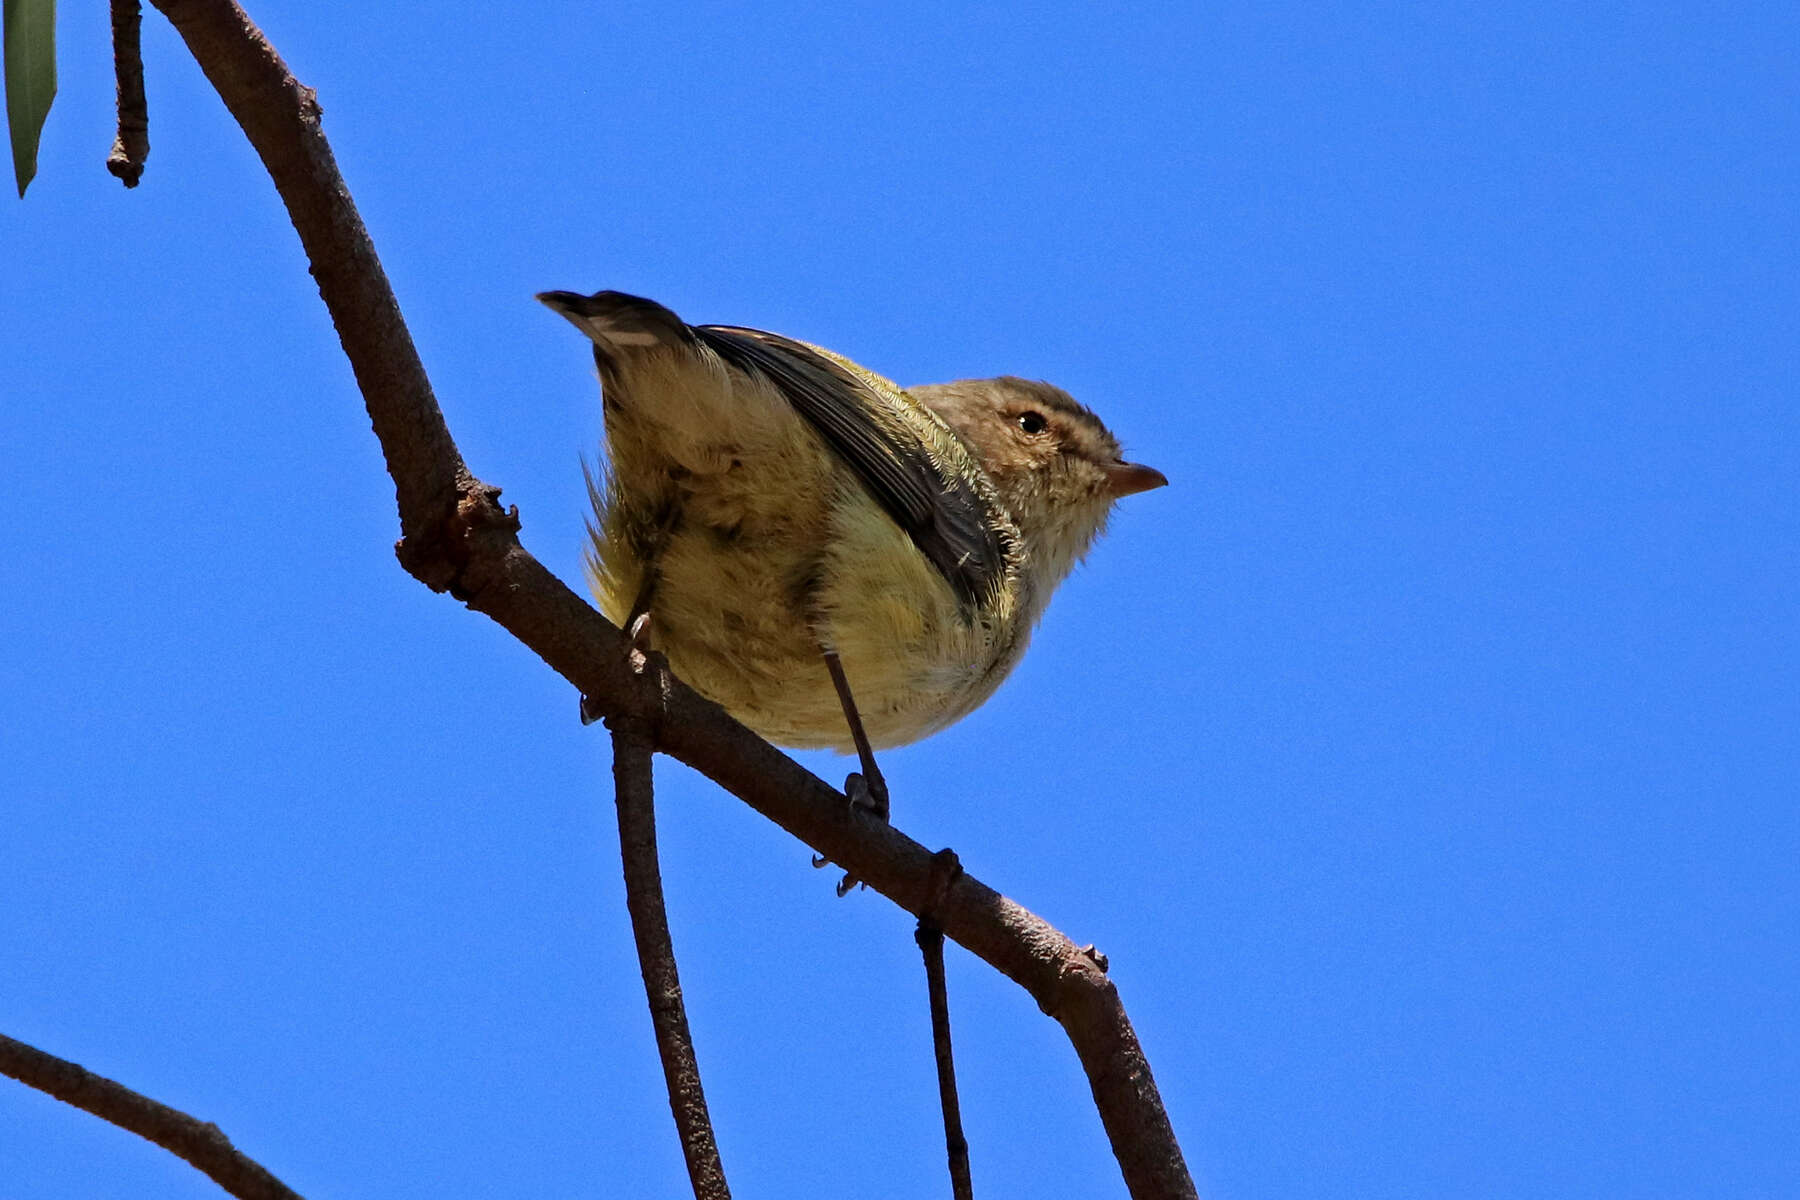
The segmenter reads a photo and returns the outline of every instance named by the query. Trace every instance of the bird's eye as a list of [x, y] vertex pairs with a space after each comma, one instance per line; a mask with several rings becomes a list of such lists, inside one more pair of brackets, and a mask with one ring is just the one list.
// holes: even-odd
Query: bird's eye
[[1048, 422], [1042, 414], [1034, 410], [1029, 410], [1020, 414], [1015, 418], [1019, 428], [1027, 435], [1035, 435], [1043, 432], [1047, 427]]

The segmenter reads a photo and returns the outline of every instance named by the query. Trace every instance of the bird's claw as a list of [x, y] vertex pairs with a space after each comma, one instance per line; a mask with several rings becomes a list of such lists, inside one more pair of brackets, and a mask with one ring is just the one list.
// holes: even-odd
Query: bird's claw
[[647, 656], [651, 648], [652, 615], [648, 610], [638, 614], [629, 624], [627, 631], [631, 650], [639, 655]]
[[846, 777], [844, 789], [852, 811], [866, 813], [883, 824], [889, 820], [889, 800], [885, 780], [878, 774], [867, 777], [858, 772], [852, 772]]
[[[888, 794], [884, 780], [878, 773], [869, 778], [858, 772], [852, 772], [845, 778], [844, 791], [852, 814], [865, 813], [876, 820], [886, 824], [889, 814]], [[836, 886], [837, 896], [843, 897], [856, 888], [867, 887], [865, 883], [847, 872]], [[815, 869], [828, 865], [829, 859], [821, 855], [813, 855], [812, 864]]]
[[[651, 645], [652, 618], [650, 612], [646, 610], [638, 614], [628, 625], [627, 663], [635, 673], [642, 673], [647, 666]], [[580, 700], [579, 712], [581, 723], [585, 726], [601, 721], [607, 714], [591, 699], [584, 694]]]

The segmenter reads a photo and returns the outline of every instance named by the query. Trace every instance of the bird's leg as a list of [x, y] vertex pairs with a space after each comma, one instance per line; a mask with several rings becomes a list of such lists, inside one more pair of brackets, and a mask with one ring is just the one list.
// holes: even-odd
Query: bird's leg
[[841, 703], [859, 758], [862, 771], [860, 775], [853, 773], [846, 780], [846, 791], [854, 806], [868, 810], [878, 821], [887, 822], [889, 815], [889, 799], [885, 781], [875, 761], [874, 755], [837, 653], [833, 650], [822, 648], [822, 655]]
[[[650, 653], [652, 623], [651, 608], [660, 574], [658, 568], [661, 554], [674, 523], [673, 514], [657, 527], [650, 554], [646, 554], [644, 573], [626, 621], [626, 630], [629, 640], [628, 657], [640, 661]], [[583, 695], [580, 702], [580, 718], [583, 725], [590, 725], [605, 716]]]
[[654, 559], [648, 566], [628, 615], [626, 631], [630, 640], [632, 652], [646, 656], [651, 651], [651, 607], [659, 577]]
[[[837, 653], [821, 644], [821, 653], [837, 693], [858, 754], [862, 771], [848, 775], [845, 782], [845, 790], [853, 810], [866, 811], [884, 824], [889, 818], [889, 798], [885, 781], [875, 761], [873, 752]], [[842, 897], [862, 883], [847, 872], [837, 885], [837, 896]], [[829, 860], [815, 855], [812, 861], [815, 868], [823, 868]]]

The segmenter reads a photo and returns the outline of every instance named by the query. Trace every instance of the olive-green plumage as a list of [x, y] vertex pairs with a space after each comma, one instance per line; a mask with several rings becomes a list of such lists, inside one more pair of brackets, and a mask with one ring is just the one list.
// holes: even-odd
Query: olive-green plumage
[[907, 743], [949, 725], [986, 700], [1017, 662], [1050, 594], [1100, 531], [1115, 498], [1164, 483], [1160, 473], [1121, 461], [1117, 443], [1093, 414], [1050, 385], [1007, 377], [906, 390], [832, 353], [757, 330], [687, 325], [662, 305], [621, 294], [552, 292], [538, 297], [590, 336], [602, 381], [607, 450], [601, 477], [589, 480], [595, 513], [588, 564], [605, 615], [623, 625], [638, 605], [652, 613], [652, 638], [680, 677], [772, 741], [791, 746], [851, 746], [845, 716], [820, 653], [837, 653], [872, 744]]

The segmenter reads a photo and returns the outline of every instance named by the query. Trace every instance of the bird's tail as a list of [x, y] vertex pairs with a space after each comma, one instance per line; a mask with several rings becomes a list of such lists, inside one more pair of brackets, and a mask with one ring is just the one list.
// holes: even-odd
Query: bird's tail
[[604, 357], [615, 359], [622, 353], [659, 346], [691, 346], [695, 340], [694, 332], [671, 310], [655, 301], [615, 291], [600, 291], [589, 296], [567, 291], [550, 291], [537, 294], [537, 299], [563, 316], [589, 337]]

